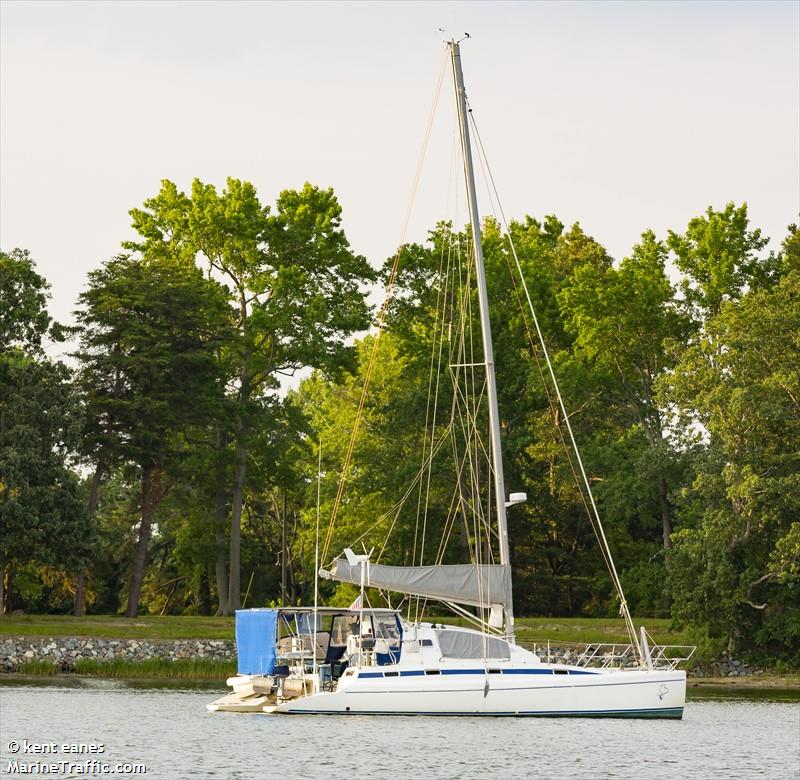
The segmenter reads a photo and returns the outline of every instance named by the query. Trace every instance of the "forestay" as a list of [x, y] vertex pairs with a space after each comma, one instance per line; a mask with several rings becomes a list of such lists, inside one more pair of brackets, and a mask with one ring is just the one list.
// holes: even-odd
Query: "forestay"
[[366, 565], [364, 582], [365, 586], [466, 605], [487, 607], [495, 605], [505, 607], [507, 596], [510, 591], [510, 574], [508, 566], [492, 564], [435, 565], [408, 567], [391, 566], [380, 564], [352, 564], [342, 558], [336, 558], [329, 572], [322, 570], [320, 575], [342, 582], [361, 584], [361, 566]]

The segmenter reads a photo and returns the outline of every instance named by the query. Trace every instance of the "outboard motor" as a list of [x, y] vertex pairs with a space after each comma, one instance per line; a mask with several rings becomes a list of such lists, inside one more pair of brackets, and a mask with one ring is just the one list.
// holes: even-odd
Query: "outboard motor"
[[290, 671], [288, 665], [276, 665], [273, 669], [272, 676], [277, 682], [277, 696], [278, 700], [284, 700], [284, 687], [286, 678], [289, 677]]

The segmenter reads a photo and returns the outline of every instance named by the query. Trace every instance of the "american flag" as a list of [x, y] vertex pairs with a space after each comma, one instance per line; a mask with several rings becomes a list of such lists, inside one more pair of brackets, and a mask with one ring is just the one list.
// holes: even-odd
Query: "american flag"
[[359, 596], [355, 600], [349, 607], [349, 611], [361, 611], [363, 604], [363, 594], [359, 594]]

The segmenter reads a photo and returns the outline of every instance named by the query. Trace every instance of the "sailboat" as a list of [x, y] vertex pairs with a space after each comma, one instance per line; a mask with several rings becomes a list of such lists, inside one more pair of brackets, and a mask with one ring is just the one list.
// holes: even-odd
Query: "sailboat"
[[[506, 493], [492, 338], [465, 90], [459, 41], [447, 42], [453, 73], [479, 311], [490, 444], [491, 497], [493, 502], [500, 561], [394, 567], [371, 561], [371, 553], [357, 554], [349, 548], [318, 574], [327, 579], [358, 585], [361, 595], [348, 609], [315, 606], [241, 610], [235, 615], [239, 673], [228, 681], [234, 692], [207, 706], [210, 710], [255, 711], [282, 714], [362, 714], [623, 717], [682, 718], [685, 703], [686, 673], [677, 666], [689, 656], [681, 649], [654, 645], [643, 627], [637, 634], [598, 518], [599, 537], [620, 601], [620, 608], [631, 642], [625, 648], [592, 646], [573, 664], [556, 662], [516, 643], [506, 509], [527, 499], [524, 493]], [[367, 590], [376, 588], [449, 605], [462, 615], [486, 615], [476, 629], [411, 619], [395, 609], [373, 608], [367, 603]]]

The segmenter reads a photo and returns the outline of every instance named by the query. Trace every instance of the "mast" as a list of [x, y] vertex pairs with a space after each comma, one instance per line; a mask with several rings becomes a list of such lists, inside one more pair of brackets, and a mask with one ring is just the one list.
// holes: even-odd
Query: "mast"
[[[467, 105], [461, 63], [459, 43], [454, 40], [449, 42], [454, 77], [467, 195], [474, 248], [480, 318], [487, 384], [495, 494], [500, 546], [500, 563], [510, 568], [510, 559], [505, 498], [505, 491], [500, 434], [500, 424], [488, 299], [481, 240], [481, 230], [478, 209], [468, 123]], [[506, 597], [505, 616], [506, 635], [513, 642], [515, 633], [510, 575]]]

